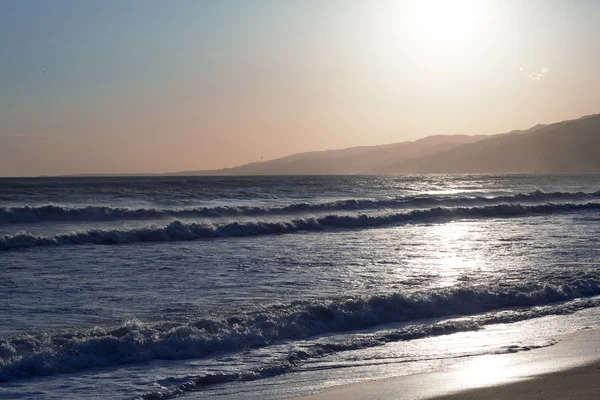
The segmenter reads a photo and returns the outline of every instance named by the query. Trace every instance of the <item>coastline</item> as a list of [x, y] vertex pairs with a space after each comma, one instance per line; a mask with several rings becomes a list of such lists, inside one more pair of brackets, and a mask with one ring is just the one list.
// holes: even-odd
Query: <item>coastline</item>
[[386, 400], [433, 399], [437, 400], [484, 399], [595, 399], [600, 397], [600, 354], [597, 350], [597, 344], [600, 340], [600, 329], [581, 331], [565, 336], [555, 345], [548, 347], [510, 354], [491, 355], [476, 357], [454, 366], [448, 370], [373, 381], [337, 387], [322, 393], [297, 398], [296, 400], [364, 400], [369, 399]]
[[600, 398], [600, 360], [590, 364], [566, 370], [538, 376], [525, 380], [503, 385], [473, 389], [433, 398], [432, 400], [461, 400], [494, 399], [498, 400], [519, 399], [527, 400], [540, 399], [560, 399], [581, 400], [596, 399]]

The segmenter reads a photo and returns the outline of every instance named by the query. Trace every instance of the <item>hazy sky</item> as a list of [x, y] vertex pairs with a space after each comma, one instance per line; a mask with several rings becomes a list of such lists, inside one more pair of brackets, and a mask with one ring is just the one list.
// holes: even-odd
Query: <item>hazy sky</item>
[[294, 152], [397, 142], [440, 133], [498, 133], [600, 112], [600, 1], [504, 0], [493, 1], [293, 0], [173, 0], [6, 0], [0, 1], [0, 176], [81, 173], [156, 172], [218, 168], [287, 155]]

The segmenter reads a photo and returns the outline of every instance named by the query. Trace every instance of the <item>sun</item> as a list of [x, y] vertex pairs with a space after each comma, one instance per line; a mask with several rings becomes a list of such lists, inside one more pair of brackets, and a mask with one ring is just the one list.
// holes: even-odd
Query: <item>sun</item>
[[413, 56], [426, 58], [430, 61], [434, 60], [447, 62], [463, 60], [467, 59], [475, 49], [481, 38], [485, 24], [485, 1], [479, 0], [380, 0], [372, 2], [372, 6], [376, 9], [375, 25], [372, 42], [377, 52], [393, 57], [399, 54], [403, 57]]
[[483, 23], [483, 14], [485, 2], [478, 0], [421, 0], [410, 3], [408, 10], [408, 17], [409, 31], [413, 40], [428, 45], [439, 47], [445, 46], [456, 47], [462, 47], [471, 43], [477, 38]]

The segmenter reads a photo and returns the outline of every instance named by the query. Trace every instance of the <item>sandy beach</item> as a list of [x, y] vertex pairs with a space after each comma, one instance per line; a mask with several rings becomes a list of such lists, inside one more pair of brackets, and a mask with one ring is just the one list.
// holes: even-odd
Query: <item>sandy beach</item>
[[319, 394], [299, 398], [303, 400], [364, 400], [368, 399], [389, 400], [430, 399], [443, 400], [474, 399], [596, 399], [600, 398], [600, 355], [597, 350], [597, 344], [600, 339], [600, 330], [586, 330], [563, 338], [558, 344], [549, 347], [511, 354], [476, 357], [453, 367], [446, 371], [428, 373], [344, 386]]
[[544, 375], [522, 381], [504, 385], [474, 389], [443, 396], [436, 397], [435, 400], [450, 400], [493, 399], [499, 400], [518, 399], [528, 400], [533, 399], [560, 399], [581, 400], [596, 399], [600, 398], [600, 362], [595, 362], [584, 366]]

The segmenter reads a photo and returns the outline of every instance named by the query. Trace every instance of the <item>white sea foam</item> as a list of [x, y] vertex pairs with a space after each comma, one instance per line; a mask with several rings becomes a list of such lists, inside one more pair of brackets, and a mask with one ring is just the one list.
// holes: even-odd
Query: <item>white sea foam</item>
[[600, 198], [600, 191], [591, 193], [577, 192], [559, 192], [547, 193], [540, 191], [535, 192], [493, 197], [451, 197], [447, 198], [431, 196], [406, 197], [395, 199], [351, 199], [320, 203], [295, 203], [286, 205], [266, 206], [228, 206], [185, 208], [132, 208], [101, 206], [70, 207], [50, 204], [39, 206], [0, 207], [0, 224], [38, 223], [48, 221], [103, 221], [126, 220], [145, 220], [171, 218], [192, 218], [234, 216], [287, 215], [292, 214], [318, 212], [392, 209], [407, 209], [414, 208], [475, 206], [499, 204], [532, 203], [540, 202], [589, 201]]
[[[276, 366], [284, 371], [304, 359], [331, 353], [381, 345], [390, 342], [476, 329], [487, 324], [514, 322], [546, 315], [571, 313], [586, 308], [600, 306], [600, 300], [588, 298], [600, 294], [600, 274], [591, 272], [567, 278], [549, 276], [546, 282], [525, 282], [510, 286], [502, 283], [484, 286], [462, 286], [429, 292], [399, 293], [332, 301], [303, 301], [260, 310], [224, 319], [204, 319], [176, 324], [170, 321], [150, 323], [131, 321], [115, 329], [100, 328], [67, 332], [46, 332], [22, 335], [0, 340], [0, 381], [10, 381], [29, 377], [74, 372], [89, 369], [161, 359], [202, 358], [219, 351], [236, 351], [267, 346], [282, 340], [301, 339], [336, 332], [347, 332], [373, 327], [385, 323], [414, 321], [414, 325], [398, 330], [381, 330], [372, 335], [359, 336], [341, 343], [330, 343], [315, 347], [310, 352], [290, 354], [287, 360], [290, 365]], [[417, 323], [421, 319], [448, 317], [458, 315], [471, 318], [446, 323]], [[214, 381], [211, 377], [201, 381], [204, 385]]]
[[502, 218], [552, 214], [579, 211], [600, 211], [600, 203], [574, 204], [570, 203], [533, 205], [506, 204], [478, 207], [434, 208], [379, 215], [329, 215], [321, 217], [299, 218], [286, 221], [250, 221], [223, 223], [186, 223], [176, 220], [165, 226], [153, 226], [135, 229], [93, 230], [48, 236], [39, 236], [27, 233], [0, 236], [0, 250], [47, 246], [76, 245], [86, 244], [105, 245], [148, 242], [188, 241], [224, 237], [237, 237], [292, 233], [303, 231], [318, 231], [336, 229], [353, 229], [384, 226], [401, 223], [413, 223], [471, 218]]

